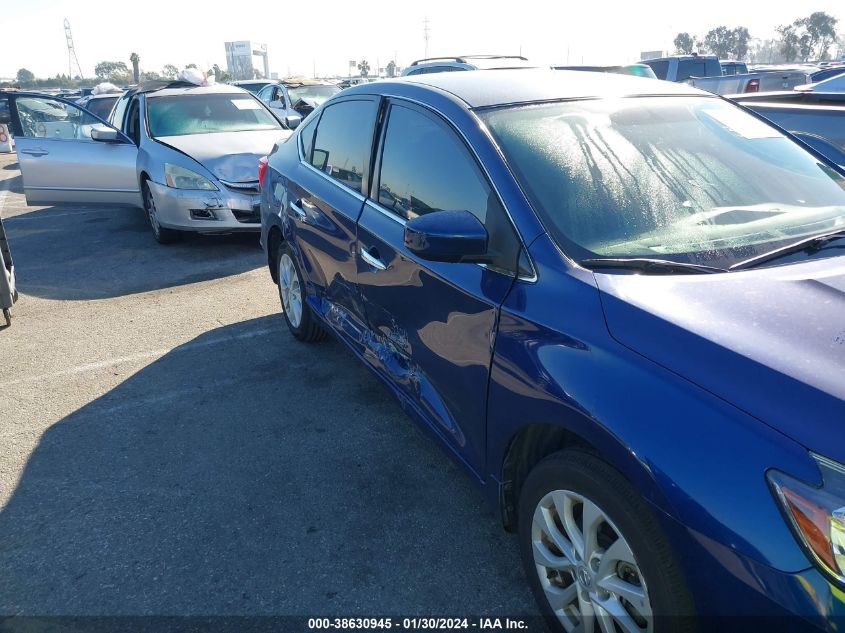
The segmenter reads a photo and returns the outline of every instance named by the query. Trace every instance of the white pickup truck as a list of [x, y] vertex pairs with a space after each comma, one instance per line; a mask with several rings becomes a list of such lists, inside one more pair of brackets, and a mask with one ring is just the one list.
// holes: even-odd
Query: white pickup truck
[[722, 95], [790, 90], [809, 81], [809, 74], [807, 70], [795, 69], [764, 69], [745, 74], [704, 77], [690, 77], [687, 81], [690, 85], [712, 93]]

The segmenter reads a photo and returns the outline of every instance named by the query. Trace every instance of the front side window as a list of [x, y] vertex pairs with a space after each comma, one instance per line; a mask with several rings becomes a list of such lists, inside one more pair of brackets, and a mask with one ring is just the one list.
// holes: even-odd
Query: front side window
[[487, 227], [489, 238], [489, 251], [499, 268], [514, 270], [519, 247], [518, 239], [503, 207], [464, 143], [448, 125], [434, 116], [400, 105], [393, 104], [389, 113], [382, 151], [378, 184], [378, 202], [396, 215], [408, 220], [430, 212], [442, 210], [465, 210], [471, 212]]
[[311, 160], [311, 164], [331, 177], [354, 190], [361, 192], [363, 178], [369, 158], [377, 106], [373, 100], [349, 100], [327, 106], [322, 113], [317, 128]]
[[650, 97], [582, 101], [492, 110], [482, 114], [538, 214], [560, 246], [578, 260], [599, 257], [647, 257], [725, 267], [798, 239], [845, 227], [845, 178], [768, 124], [719, 99], [703, 97]]
[[241, 93], [220, 93], [218, 94], [186, 94], [163, 96], [148, 96], [146, 100], [148, 126], [152, 137], [162, 137], [214, 133], [269, 130], [282, 130], [281, 123], [253, 96]]
[[96, 126], [103, 126], [102, 122], [88, 112], [72, 104], [44, 97], [18, 97], [16, 101], [23, 136], [50, 139], [75, 140], [91, 140], [91, 129]]

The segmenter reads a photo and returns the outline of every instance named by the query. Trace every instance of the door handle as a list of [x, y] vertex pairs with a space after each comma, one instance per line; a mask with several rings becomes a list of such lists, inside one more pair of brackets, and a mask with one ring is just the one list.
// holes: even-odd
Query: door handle
[[[305, 221], [307, 216], [304, 210], [295, 202], [291, 201], [289, 207], [292, 212], [297, 219], [303, 222]], [[302, 203], [301, 199], [300, 201], [296, 201]]]
[[[378, 257], [378, 253], [374, 248], [369, 251], [360, 247], [360, 253], [362, 260], [372, 267], [380, 271], [387, 270], [387, 265]], [[371, 251], [376, 253], [374, 255]]]
[[33, 156], [41, 156], [49, 154], [49, 151], [39, 148], [33, 148], [29, 149], [21, 149], [21, 153]]

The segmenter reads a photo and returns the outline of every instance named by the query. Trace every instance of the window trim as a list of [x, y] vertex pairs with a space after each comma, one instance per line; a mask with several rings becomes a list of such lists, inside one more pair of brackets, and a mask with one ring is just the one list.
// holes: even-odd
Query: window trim
[[[374, 204], [380, 212], [404, 226], [408, 221], [382, 206], [378, 201], [376, 179], [376, 173], [380, 183], [381, 164], [390, 108], [394, 101], [413, 110], [422, 110], [422, 113], [430, 115], [455, 133], [457, 138], [464, 146], [478, 169], [482, 179], [496, 196], [520, 244], [520, 251], [528, 262], [532, 274], [528, 275], [517, 273], [515, 280], [535, 283], [538, 278], [536, 267], [525, 242], [510, 212], [486, 167], [464, 133], [445, 115], [431, 106], [411, 98], [388, 95], [384, 95], [382, 100], [383, 116], [376, 121], [378, 129], [375, 139], [371, 178], [369, 180], [366, 197], [366, 201]], [[478, 263], [480, 267], [487, 269], [488, 264]]]

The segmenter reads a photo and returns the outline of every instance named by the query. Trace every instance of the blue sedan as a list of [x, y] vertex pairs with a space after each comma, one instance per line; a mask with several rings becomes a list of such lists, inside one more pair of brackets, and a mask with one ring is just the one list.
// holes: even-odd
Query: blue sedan
[[526, 576], [544, 616], [556, 631], [608, 631], [767, 630], [834, 629], [845, 617], [845, 177], [839, 168], [780, 130], [722, 99], [682, 85], [606, 74], [522, 70], [438, 74], [367, 84], [344, 91], [315, 110], [286, 142], [279, 143], [262, 166], [262, 241], [291, 335], [309, 343], [331, 335], [345, 343], [484, 490], [506, 529], [517, 533]]

